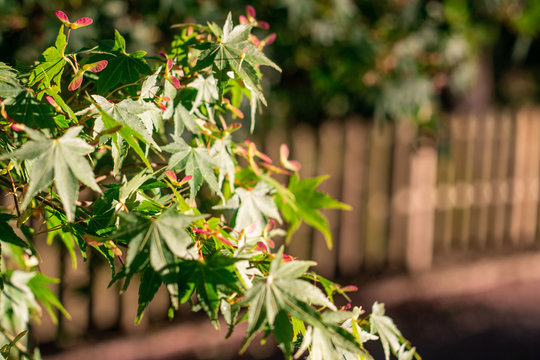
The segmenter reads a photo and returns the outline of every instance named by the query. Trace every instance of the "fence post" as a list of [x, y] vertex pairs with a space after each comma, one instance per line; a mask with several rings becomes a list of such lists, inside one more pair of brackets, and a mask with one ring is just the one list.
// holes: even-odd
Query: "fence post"
[[493, 199], [492, 214], [488, 229], [488, 235], [493, 246], [500, 249], [503, 245], [507, 232], [507, 220], [510, 209], [509, 200], [509, 166], [511, 158], [511, 136], [513, 127], [511, 114], [507, 111], [501, 111], [496, 121], [494, 145], [492, 179], [493, 187]]
[[388, 266], [392, 269], [404, 269], [406, 265], [406, 251], [407, 241], [406, 236], [407, 232], [409, 209], [410, 196], [411, 154], [416, 133], [416, 125], [412, 124], [409, 119], [404, 119], [395, 124], [392, 164], [390, 214], [389, 229], [388, 258]]
[[[343, 157], [343, 125], [338, 121], [327, 121], [320, 126], [319, 133], [319, 151], [317, 173], [321, 175], [327, 174], [331, 176], [324, 182], [320, 186], [321, 191], [325, 192], [336, 198], [341, 200], [342, 169]], [[318, 263], [317, 270], [321, 275], [331, 277], [335, 274], [337, 258], [337, 251], [335, 246], [330, 250], [328, 249], [324, 238], [321, 233], [315, 232], [313, 244], [313, 259]], [[332, 210], [323, 212], [328, 219], [331, 233], [335, 242], [339, 241], [339, 221], [340, 211]]]
[[528, 246], [532, 245], [535, 239], [537, 224], [537, 219], [539, 192], [538, 185], [539, 187], [540, 153], [540, 127], [539, 118], [535, 109], [530, 108], [521, 109], [526, 113], [527, 124], [525, 158], [524, 189], [523, 214], [522, 218], [523, 222], [521, 228], [521, 236], [523, 245]]
[[363, 225], [361, 221], [362, 215], [365, 211], [363, 199], [365, 192], [365, 179], [367, 170], [366, 161], [366, 157], [367, 125], [358, 119], [350, 119], [345, 124], [345, 146], [343, 172], [343, 201], [352, 207], [352, 211], [346, 211], [341, 214], [341, 228], [339, 242], [337, 245], [340, 275], [345, 276], [352, 276], [358, 274], [362, 264]]
[[[291, 158], [300, 162], [301, 168], [299, 173], [301, 178], [308, 178], [316, 175], [317, 154], [316, 135], [312, 127], [305, 124], [302, 124], [293, 130], [292, 143], [291, 142], [292, 151]], [[312, 241], [313, 231], [311, 227], [303, 223], [293, 237], [292, 241], [287, 247], [287, 253], [302, 259], [308, 259], [312, 258]]]
[[411, 165], [411, 174], [410, 178], [411, 188], [411, 195], [407, 247], [406, 251], [407, 261], [407, 267], [410, 272], [416, 272], [429, 269], [432, 265], [434, 237], [435, 203], [435, 191], [437, 168], [437, 150], [430, 146], [423, 146], [412, 156]]
[[366, 202], [364, 264], [365, 269], [369, 271], [374, 271], [381, 270], [387, 262], [388, 252], [388, 227], [389, 199], [391, 168], [392, 128], [391, 124], [386, 123], [382, 125], [375, 124], [371, 126], [370, 137], [368, 161], [368, 172]]

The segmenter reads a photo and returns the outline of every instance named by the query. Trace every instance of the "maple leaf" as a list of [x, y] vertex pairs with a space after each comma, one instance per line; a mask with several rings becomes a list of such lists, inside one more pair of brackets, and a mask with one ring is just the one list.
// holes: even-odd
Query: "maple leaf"
[[260, 50], [249, 41], [249, 37], [252, 25], [248, 24], [240, 24], [233, 27], [232, 15], [229, 13], [222, 30], [215, 24], [209, 24], [210, 30], [219, 38], [218, 42], [204, 44], [201, 46], [202, 52], [195, 70], [198, 70], [213, 64], [220, 77], [224, 78], [223, 74], [231, 72], [242, 81], [246, 88], [252, 92], [251, 98], [252, 129], [254, 125], [254, 117], [257, 105], [257, 98], [266, 106], [266, 101], [260, 87], [260, 74], [258, 67], [262, 65], [271, 67], [281, 72], [279, 66], [266, 57], [262, 51]]
[[22, 160], [30, 160], [29, 185], [21, 209], [25, 209], [36, 194], [50, 185], [54, 178], [55, 186], [66, 213], [67, 220], [71, 223], [75, 218], [75, 203], [78, 197], [79, 187], [77, 179], [100, 194], [101, 190], [95, 180], [92, 168], [85, 156], [92, 152], [94, 148], [76, 136], [82, 131], [82, 126], [73, 127], [67, 130], [63, 136], [57, 139], [52, 139], [38, 131], [29, 128], [25, 126], [24, 129], [32, 139], [19, 148], [12, 152], [0, 156], [0, 160], [11, 158], [16, 158]]
[[62, 75], [66, 61], [64, 57], [64, 53], [67, 43], [66, 37], [63, 31], [63, 27], [62, 25], [56, 40], [55, 45], [50, 47], [45, 50], [40, 58], [40, 63], [35, 66], [29, 78], [29, 85], [32, 86], [38, 85], [38, 90], [42, 90], [48, 87], [47, 83], [52, 84], [53, 88], [56, 93], [60, 92], [60, 84]]
[[[146, 52], [141, 50], [131, 53], [127, 53], [125, 40], [117, 30], [115, 30], [115, 39], [102, 41], [98, 42], [100, 50], [109, 53], [108, 55], [100, 54], [94, 55], [90, 57], [89, 62], [104, 60], [108, 60], [108, 65], [100, 74], [97, 84], [97, 91], [102, 94], [109, 92], [119, 86], [125, 85], [134, 84], [146, 75], [151, 75], [152, 71], [144, 58]], [[135, 92], [137, 89], [131, 86], [131, 90]]]
[[[196, 251], [192, 248], [193, 244], [193, 240], [190, 235], [186, 232], [186, 228], [195, 220], [202, 218], [202, 216], [190, 215], [186, 215], [172, 208], [169, 208], [156, 218], [150, 218], [138, 213], [119, 213], [121, 220], [119, 230], [115, 233], [114, 238], [128, 240], [128, 247], [125, 265], [129, 272], [135, 262], [137, 257], [146, 257], [156, 272], [163, 271], [167, 266], [176, 262], [176, 258], [191, 259], [196, 259], [198, 256]], [[142, 251], [149, 248], [149, 253]]]
[[210, 150], [210, 154], [218, 166], [219, 168], [219, 174], [218, 183], [220, 190], [224, 182], [226, 175], [228, 178], [229, 188], [232, 194], [234, 192], [235, 170], [235, 165], [232, 154], [231, 143], [231, 139], [230, 135], [228, 135], [221, 140], [216, 141]]
[[110, 102], [106, 99], [98, 95], [93, 95], [92, 97], [103, 110], [119, 123], [124, 124], [135, 131], [144, 139], [145, 143], [153, 145], [157, 150], [159, 147], [152, 138], [153, 130], [152, 126], [147, 124], [141, 116], [146, 112], [154, 109], [155, 106], [127, 99], [123, 100], [115, 104]]
[[405, 348], [401, 346], [404, 339], [401, 333], [391, 318], [385, 315], [385, 309], [384, 304], [375, 302], [372, 307], [372, 312], [370, 316], [371, 333], [379, 336], [381, 343], [383, 347], [386, 360], [390, 360], [390, 351], [397, 355], [399, 353], [399, 359], [404, 359], [412, 357], [414, 354], [414, 348], [409, 351], [405, 351]]
[[300, 179], [296, 172], [290, 179], [288, 189], [294, 197], [286, 199], [277, 196], [276, 200], [285, 220], [290, 223], [286, 241], [289, 241], [293, 233], [296, 231], [303, 221], [320, 231], [324, 236], [328, 247], [333, 248], [332, 237], [326, 217], [319, 211], [322, 209], [334, 209], [351, 210], [350, 206], [336, 200], [327, 194], [317, 191], [317, 187], [328, 177], [326, 176], [304, 179]]
[[180, 303], [188, 301], [193, 293], [195, 293], [199, 304], [207, 313], [216, 326], [218, 326], [217, 320], [220, 303], [233, 293], [241, 291], [235, 273], [234, 263], [240, 260], [218, 254], [214, 255], [199, 261], [185, 261], [180, 264], [180, 271], [178, 274], [179, 292], [181, 295]]
[[[124, 270], [121, 274], [127, 277], [123, 287], [126, 288], [133, 274], [145, 268], [149, 262], [154, 272], [160, 275], [161, 279], [168, 282], [167, 286], [174, 308], [178, 307], [178, 285], [170, 282], [168, 278], [178, 263], [178, 259], [197, 259], [198, 255], [193, 247], [194, 243], [190, 235], [186, 232], [186, 228], [194, 221], [203, 217], [194, 215], [187, 215], [171, 207], [155, 218], [150, 218], [138, 213], [119, 213], [120, 221], [119, 230], [112, 236], [116, 239], [126, 240], [128, 244]], [[139, 318], [143, 311], [145, 306], [139, 309]], [[144, 291], [151, 293], [152, 287]], [[142, 296], [142, 301], [150, 295]], [[145, 276], [151, 276], [151, 272]]]
[[[313, 305], [326, 306], [329, 310], [330, 318], [341, 315], [337, 310], [334, 304], [329, 301], [321, 290], [309, 282], [301, 278], [309, 268], [317, 263], [310, 261], [302, 261], [284, 262], [282, 258], [283, 248], [281, 248], [272, 261], [268, 275], [255, 281], [252, 286], [246, 293], [240, 302], [241, 306], [250, 306], [247, 317], [248, 325], [247, 332], [243, 347], [245, 349], [253, 335], [267, 323], [276, 334], [276, 327], [286, 326], [280, 318], [279, 313], [289, 314], [302, 321], [322, 330], [325, 336], [343, 347], [357, 351], [361, 351], [353, 335], [325, 318], [314, 309]], [[293, 351], [289, 347], [288, 351]]]
[[2, 62], [0, 62], [0, 97], [4, 99], [9, 97], [13, 97], [23, 90], [22, 86], [20, 84], [17, 79], [17, 75], [16, 70]]
[[218, 167], [210, 155], [208, 149], [204, 148], [189, 146], [182, 138], [173, 136], [174, 142], [163, 147], [163, 150], [173, 154], [169, 160], [169, 168], [173, 170], [180, 170], [184, 171], [186, 175], [190, 175], [193, 177], [189, 180], [190, 190], [190, 199], [193, 200], [196, 194], [205, 181], [215, 193], [222, 195], [214, 170], [214, 168]]
[[148, 168], [152, 169], [149, 161], [137, 141], [137, 138], [147, 144], [150, 144], [159, 151], [161, 150], [152, 138], [152, 128], [149, 129], [148, 123], [145, 119], [144, 113], [154, 108], [148, 104], [138, 102], [128, 99], [124, 100], [117, 104], [113, 104], [105, 98], [98, 95], [92, 95], [92, 99], [95, 101], [95, 105], [98, 110], [100, 115], [98, 119], [101, 121], [105, 129], [113, 129], [120, 126], [119, 130], [112, 133], [111, 136], [117, 156], [114, 159], [115, 170], [118, 169], [122, 161], [122, 144], [122, 139], [126, 141], [129, 145], [139, 156]]
[[255, 223], [258, 230], [262, 230], [267, 222], [267, 218], [272, 218], [277, 220], [281, 223], [281, 218], [272, 196], [269, 194], [271, 189], [266, 183], [261, 181], [250, 191], [242, 188], [237, 188], [235, 195], [227, 203], [231, 205], [236, 205], [235, 203], [239, 201], [240, 202], [235, 219], [235, 230], [239, 231], [246, 228], [250, 225]]

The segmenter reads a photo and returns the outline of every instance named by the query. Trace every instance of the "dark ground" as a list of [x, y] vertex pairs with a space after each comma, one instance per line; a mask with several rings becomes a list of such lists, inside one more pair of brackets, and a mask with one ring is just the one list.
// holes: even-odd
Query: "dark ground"
[[[514, 360], [540, 360], [540, 254], [527, 254], [519, 257], [510, 257], [445, 268], [416, 276], [400, 276], [368, 283], [361, 288], [353, 303], [362, 304], [368, 310], [374, 298], [385, 303], [387, 314], [392, 317], [402, 332], [416, 347], [424, 360]], [[152, 359], [283, 359], [271, 343], [260, 348], [255, 340], [245, 356], [237, 355], [244, 330], [239, 328], [228, 341], [224, 339], [224, 331], [217, 333], [207, 321], [195, 321], [172, 326], [149, 333], [76, 345], [72, 350], [43, 356], [44, 360], [91, 359], [139, 360]], [[368, 347], [376, 359], [384, 359], [379, 342], [374, 342]]]

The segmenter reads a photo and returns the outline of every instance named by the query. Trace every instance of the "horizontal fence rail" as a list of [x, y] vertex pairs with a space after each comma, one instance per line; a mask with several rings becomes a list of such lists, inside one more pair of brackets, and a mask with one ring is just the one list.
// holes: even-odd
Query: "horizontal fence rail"
[[[528, 108], [514, 112], [505, 110], [469, 115], [455, 115], [441, 120], [436, 136], [422, 136], [410, 122], [375, 124], [354, 117], [343, 121], [327, 121], [316, 129], [303, 124], [289, 132], [282, 129], [273, 130], [260, 142], [273, 159], [279, 158], [278, 150], [281, 143], [290, 144], [292, 158], [301, 162], [301, 178], [325, 174], [331, 175], [321, 186], [322, 190], [352, 206], [352, 211], [325, 211], [334, 239], [334, 247], [329, 251], [321, 234], [303, 225], [287, 248], [288, 253], [301, 258], [313, 258], [318, 264], [316, 271], [327, 276], [355, 276], [364, 272], [397, 271], [419, 272], [429, 270], [441, 260], [462, 256], [485, 256], [498, 252], [527, 250], [535, 247], [539, 241], [540, 109]], [[126, 294], [119, 296], [117, 288], [106, 289], [111, 275], [106, 265], [96, 256], [91, 255], [74, 270], [68, 257], [61, 248], [48, 246], [43, 241], [36, 244], [45, 259], [41, 267], [45, 274], [61, 278], [61, 286], [57, 289], [73, 320], [54, 325], [45, 316], [41, 325], [35, 327], [34, 332], [39, 342], [52, 341], [56, 338], [75, 339], [93, 331], [120, 330], [127, 332], [141, 331], [166, 318], [168, 301], [165, 289], [158, 293], [139, 326], [133, 324], [137, 307], [137, 287], [134, 279]]]

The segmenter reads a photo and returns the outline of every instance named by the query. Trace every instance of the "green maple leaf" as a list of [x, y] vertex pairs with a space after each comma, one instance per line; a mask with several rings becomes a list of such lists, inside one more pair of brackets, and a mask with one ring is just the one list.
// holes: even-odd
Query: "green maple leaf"
[[186, 261], [181, 263], [178, 279], [180, 298], [181, 303], [188, 301], [193, 293], [195, 293], [199, 304], [207, 313], [217, 327], [217, 321], [218, 313], [221, 301], [226, 301], [225, 298], [235, 292], [241, 291], [236, 277], [234, 264], [238, 259], [215, 254], [200, 261]]
[[276, 201], [285, 219], [290, 225], [286, 241], [289, 241], [292, 235], [304, 221], [318, 230], [324, 235], [328, 247], [332, 248], [333, 245], [332, 238], [327, 219], [319, 210], [324, 209], [336, 209], [351, 210], [350, 206], [336, 200], [327, 194], [317, 191], [317, 189], [321, 182], [325, 180], [329, 176], [324, 176], [300, 180], [299, 176], [296, 172], [290, 179], [288, 189], [293, 194], [293, 198], [286, 200], [280, 197], [276, 197]]
[[209, 151], [205, 148], [193, 147], [189, 146], [182, 138], [173, 136], [174, 142], [163, 147], [164, 150], [173, 154], [169, 160], [169, 168], [176, 170], [180, 170], [184, 171], [186, 175], [190, 175], [193, 177], [189, 180], [190, 190], [190, 199], [193, 200], [203, 183], [206, 182], [215, 193], [222, 194], [213, 168], [218, 167], [210, 155]]
[[16, 96], [24, 88], [19, 84], [16, 71], [11, 67], [7, 65], [4, 62], [0, 62], [0, 98], [7, 98]]
[[[324, 330], [327, 336], [344, 348], [361, 351], [353, 335], [338, 326], [326, 320], [314, 309], [312, 305], [324, 306], [331, 310], [331, 314], [337, 314], [335, 305], [329, 301], [321, 290], [309, 282], [301, 279], [310, 266], [317, 264], [311, 261], [295, 261], [285, 263], [282, 258], [282, 249], [279, 250], [271, 264], [268, 276], [258, 279], [242, 298], [240, 305], [249, 306], [247, 318], [248, 324], [247, 332], [243, 347], [244, 350], [254, 334], [267, 323], [275, 334], [277, 326], [288, 326], [282, 322], [278, 322], [280, 312], [291, 315], [303, 322]], [[292, 350], [284, 346], [287, 352]]]
[[390, 317], [386, 316], [384, 304], [375, 302], [372, 307], [372, 312], [370, 316], [371, 333], [378, 335], [384, 350], [386, 360], [390, 360], [390, 352], [396, 354], [400, 354], [400, 360], [414, 356], [414, 350], [410, 351], [405, 351], [405, 349], [402, 345], [403, 336]]
[[234, 191], [235, 171], [235, 166], [234, 157], [232, 156], [231, 141], [232, 141], [230, 135], [228, 135], [221, 140], [216, 141], [210, 150], [210, 153], [216, 164], [218, 164], [219, 170], [218, 185], [221, 190], [224, 181], [226, 176], [228, 177], [229, 188], [231, 193], [235, 192]]
[[152, 124], [148, 124], [142, 115], [148, 111], [154, 109], [155, 107], [146, 103], [134, 101], [130, 99], [126, 99], [116, 103], [111, 103], [106, 99], [98, 95], [93, 95], [92, 97], [101, 108], [115, 120], [119, 123], [127, 126], [137, 132], [145, 143], [150, 144], [159, 150], [159, 147], [152, 138], [153, 131]]
[[54, 130], [57, 126], [54, 120], [54, 115], [53, 108], [48, 104], [38, 101], [32, 92], [27, 90], [22, 90], [16, 97], [6, 100], [6, 110], [9, 116], [15, 121], [26, 125], [33, 128], [46, 128]]
[[66, 37], [64, 33], [64, 27], [61, 26], [55, 45], [50, 47], [45, 50], [40, 58], [40, 63], [35, 66], [29, 78], [29, 85], [33, 86], [37, 85], [37, 90], [42, 90], [48, 87], [50, 83], [56, 93], [60, 92], [60, 83], [66, 61], [64, 56], [64, 52], [67, 44]]
[[14, 231], [12, 227], [7, 223], [17, 217], [4, 213], [0, 213], [0, 241], [10, 243], [17, 246], [24, 248], [29, 248], [28, 244], [17, 236]]
[[265, 183], [261, 181], [251, 190], [247, 190], [242, 188], [237, 188], [235, 196], [229, 200], [226, 206], [236, 207], [236, 204], [239, 200], [239, 205], [235, 220], [235, 230], [239, 230], [246, 228], [253, 223], [257, 224], [261, 230], [267, 222], [267, 218], [272, 218], [281, 222], [281, 218], [278, 211], [272, 196], [270, 194], [271, 188]]
[[152, 300], [162, 284], [161, 275], [150, 267], [147, 267], [144, 271], [141, 277], [138, 294], [138, 306], [136, 319], [136, 323], [139, 323], [146, 308]]
[[258, 67], [262, 65], [271, 67], [279, 71], [282, 71], [276, 64], [266, 57], [262, 51], [249, 42], [249, 36], [252, 26], [248, 24], [233, 25], [231, 12], [229, 13], [222, 31], [216, 24], [209, 24], [211, 31], [218, 37], [218, 41], [214, 43], [207, 43], [200, 46], [203, 50], [200, 56], [195, 70], [199, 70], [213, 64], [220, 79], [227, 79], [228, 75], [224, 75], [227, 71], [232, 71], [244, 84], [252, 93], [252, 99], [251, 103], [252, 111], [252, 129], [254, 124], [254, 116], [257, 105], [256, 98], [266, 105], [266, 101], [260, 87], [260, 79], [261, 75]]
[[0, 156], [0, 160], [11, 158], [16, 158], [22, 160], [31, 160], [29, 175], [29, 186], [21, 209], [25, 209], [36, 194], [50, 185], [54, 178], [55, 186], [66, 213], [67, 220], [71, 223], [75, 218], [75, 212], [79, 189], [78, 180], [97, 192], [102, 193], [95, 180], [92, 168], [85, 157], [95, 149], [77, 136], [82, 129], [82, 125], [68, 129], [63, 136], [57, 139], [52, 139], [38, 131], [24, 127], [31, 139], [20, 148], [12, 152]]
[[[149, 109], [146, 106], [140, 103], [130, 100], [124, 100], [117, 104], [113, 104], [103, 97], [96, 95], [91, 95], [94, 103], [99, 112], [101, 120], [105, 129], [112, 129], [121, 126], [119, 130], [110, 135], [118, 153], [122, 153], [122, 138], [134, 150], [149, 169], [153, 170], [147, 157], [137, 141], [137, 139], [146, 144], [150, 144], [158, 150], [161, 150], [151, 136], [152, 133], [145, 124], [144, 120], [140, 116], [145, 111]], [[121, 162], [121, 158], [115, 158], [115, 169], [119, 168]]]
[[[178, 285], [170, 282], [170, 276], [174, 271], [180, 259], [195, 259], [199, 256], [193, 247], [194, 241], [185, 229], [194, 221], [203, 217], [202, 216], [186, 215], [176, 210], [171, 207], [156, 218], [150, 218], [138, 213], [120, 213], [120, 223], [119, 230], [112, 236], [117, 239], [127, 240], [128, 246], [124, 270], [121, 274], [126, 275], [125, 289], [135, 272], [146, 271], [148, 262], [154, 272], [160, 275], [162, 281], [166, 282], [173, 306], [177, 309], [178, 303]], [[149, 302], [153, 292], [158, 291], [150, 284], [143, 284], [145, 288], [139, 302], [139, 318], [146, 306], [145, 303]], [[152, 272], [142, 276], [153, 277]]]
[[[145, 59], [146, 51], [137, 51], [133, 53], [126, 53], [126, 47], [125, 40], [116, 29], [114, 42], [110, 40], [99, 42], [100, 49], [107, 52], [114, 53], [114, 55], [104, 55], [100, 54], [92, 57], [88, 60], [88, 63], [106, 59], [108, 63], [107, 67], [101, 72], [97, 84], [97, 92], [104, 94], [122, 85], [134, 84], [146, 75], [151, 75], [152, 72]], [[135, 87], [133, 91], [137, 90]]]
[[[186, 232], [186, 228], [194, 221], [201, 218], [203, 216], [187, 215], [172, 208], [169, 208], [156, 218], [150, 218], [138, 213], [120, 213], [121, 221], [119, 230], [113, 237], [126, 240], [129, 238], [125, 266], [128, 270], [132, 268], [138, 257], [144, 256], [149, 260], [152, 267], [156, 272], [160, 272], [166, 269], [168, 265], [176, 263], [176, 258], [191, 259], [197, 258], [197, 254], [192, 247], [193, 245], [193, 240], [190, 235]], [[149, 249], [149, 253], [142, 250]]]

